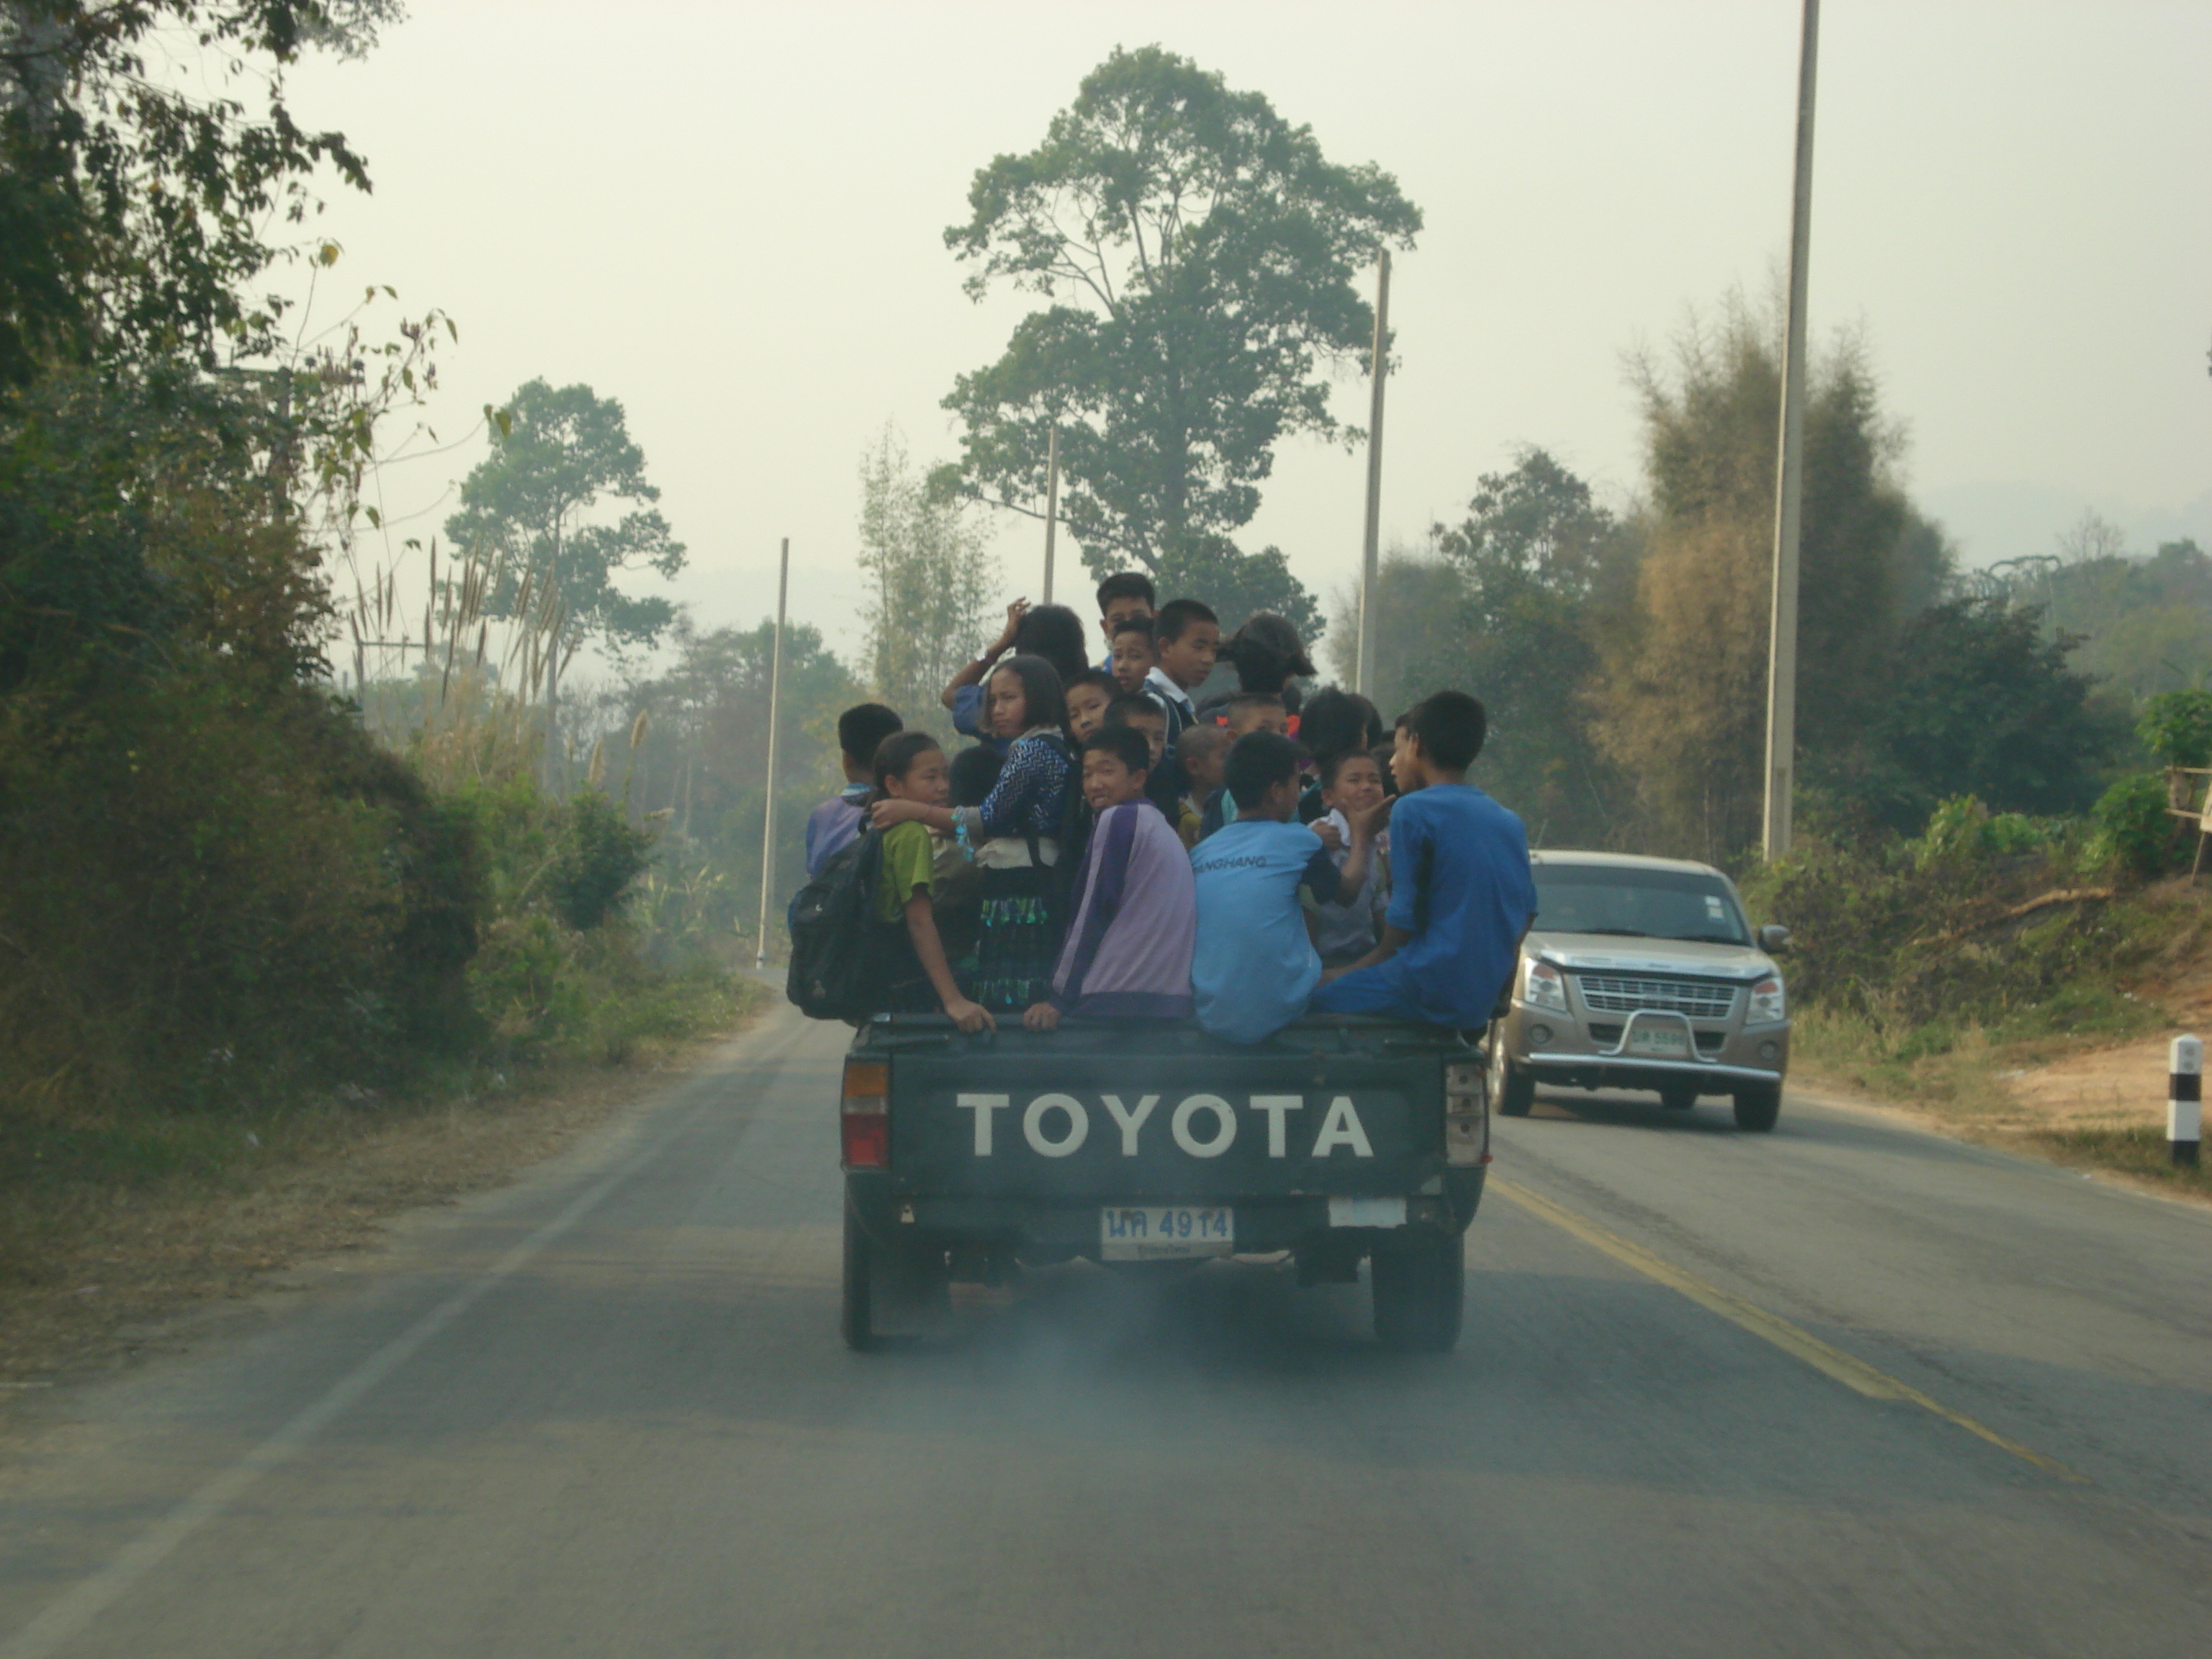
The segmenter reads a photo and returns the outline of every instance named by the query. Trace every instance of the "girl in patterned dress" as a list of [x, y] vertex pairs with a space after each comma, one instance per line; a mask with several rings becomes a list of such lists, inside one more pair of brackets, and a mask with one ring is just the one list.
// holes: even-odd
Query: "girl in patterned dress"
[[994, 669], [987, 684], [987, 729], [1010, 744], [997, 781], [979, 808], [946, 808], [897, 799], [881, 801], [872, 810], [878, 828], [917, 819], [952, 834], [974, 849], [981, 892], [981, 927], [974, 986], [975, 1000], [990, 1010], [1018, 1012], [1048, 994], [1062, 939], [1053, 870], [1066, 850], [1060, 844], [1063, 812], [1075, 771], [1064, 734], [1066, 712], [1060, 676], [1042, 658], [1018, 653]]

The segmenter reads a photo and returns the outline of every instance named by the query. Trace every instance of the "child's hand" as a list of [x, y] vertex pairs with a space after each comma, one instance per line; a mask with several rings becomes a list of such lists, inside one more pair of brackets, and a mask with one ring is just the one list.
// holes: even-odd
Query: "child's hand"
[[1372, 838], [1388, 823], [1396, 797], [1386, 796], [1373, 806], [1349, 815], [1355, 837]]
[[1025, 597], [1017, 599], [1007, 606], [1006, 624], [995, 645], [995, 653], [1002, 654], [1012, 647], [1020, 620], [1030, 606]]
[[921, 803], [901, 799], [889, 799], [874, 805], [871, 811], [871, 822], [876, 829], [886, 830], [899, 823], [920, 818], [925, 810]]
[[1346, 844], [1343, 836], [1334, 823], [1322, 818], [1309, 826], [1319, 838], [1327, 850], [1333, 854], [1343, 850]]
[[986, 1029], [995, 1030], [995, 1020], [990, 1012], [980, 1005], [966, 999], [956, 998], [943, 1002], [944, 1011], [962, 1032], [972, 1033]]
[[1024, 1013], [1023, 1023], [1024, 1028], [1036, 1031], [1046, 1031], [1056, 1029], [1060, 1018], [1060, 1010], [1049, 1001], [1040, 1001], [1028, 1008]]

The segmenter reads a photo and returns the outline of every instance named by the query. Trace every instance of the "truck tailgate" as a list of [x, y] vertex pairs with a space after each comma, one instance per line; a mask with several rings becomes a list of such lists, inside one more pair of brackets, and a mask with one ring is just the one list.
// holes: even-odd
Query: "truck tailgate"
[[1281, 1046], [1241, 1051], [1206, 1042], [1166, 1044], [1041, 1039], [1024, 1034], [992, 1044], [902, 1052], [892, 1060], [890, 1165], [900, 1188], [920, 1193], [1041, 1199], [1218, 1198], [1297, 1194], [1376, 1195], [1412, 1193], [1443, 1166], [1442, 1070], [1435, 1051], [1301, 1052]]

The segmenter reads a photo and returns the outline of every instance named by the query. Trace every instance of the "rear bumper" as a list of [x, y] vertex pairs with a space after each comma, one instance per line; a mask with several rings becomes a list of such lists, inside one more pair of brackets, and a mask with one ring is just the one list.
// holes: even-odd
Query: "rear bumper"
[[[872, 1237], [945, 1246], [983, 1243], [1038, 1261], [1098, 1257], [1102, 1248], [1102, 1215], [1106, 1206], [1158, 1202], [1206, 1204], [1231, 1210], [1235, 1220], [1231, 1254], [1250, 1255], [1305, 1249], [1330, 1238], [1379, 1234], [1396, 1229], [1332, 1226], [1328, 1195], [1311, 1194], [1151, 1200], [1139, 1193], [1082, 1201], [929, 1194], [906, 1191], [892, 1172], [853, 1171], [847, 1176], [848, 1191], [861, 1225]], [[1486, 1168], [1449, 1168], [1432, 1184], [1437, 1190], [1406, 1195], [1406, 1229], [1460, 1233], [1471, 1223], [1483, 1193]]]

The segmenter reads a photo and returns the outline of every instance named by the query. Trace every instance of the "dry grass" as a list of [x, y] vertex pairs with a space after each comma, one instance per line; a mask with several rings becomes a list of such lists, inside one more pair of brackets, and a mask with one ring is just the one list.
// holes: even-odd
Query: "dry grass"
[[[319, 1255], [364, 1248], [392, 1215], [495, 1185], [562, 1150], [580, 1133], [608, 1121], [699, 1060], [708, 1040], [643, 1047], [627, 1066], [554, 1065], [518, 1073], [507, 1086], [425, 1101], [363, 1099], [256, 1117], [125, 1119], [20, 1133], [8, 1159], [5, 1218], [0, 1218], [0, 1382], [18, 1388], [129, 1360], [149, 1322], [252, 1290], [268, 1274]], [[754, 985], [748, 1011], [766, 1000]]]
[[2137, 963], [2126, 975], [2023, 1013], [1999, 1027], [1929, 1025], [1903, 1031], [1878, 1031], [1863, 1020], [1804, 1010], [1797, 1024], [1792, 1071], [1804, 1080], [1868, 1096], [1944, 1133], [2100, 1171], [2175, 1196], [2212, 1200], [2212, 1180], [2168, 1162], [2164, 1126], [2167, 1043], [2176, 1034], [2212, 1035], [2212, 890], [2175, 880], [2141, 894]]

